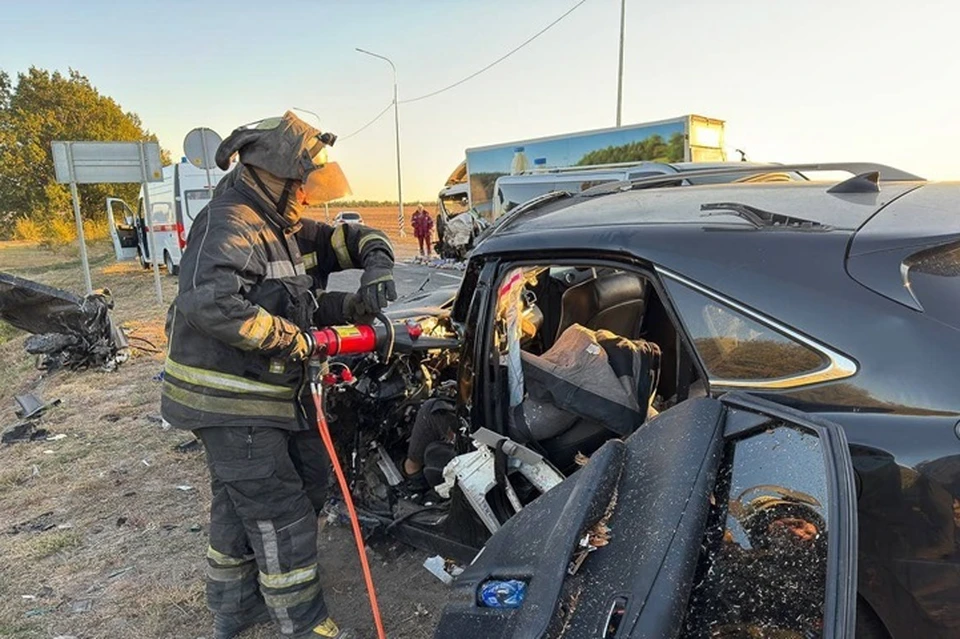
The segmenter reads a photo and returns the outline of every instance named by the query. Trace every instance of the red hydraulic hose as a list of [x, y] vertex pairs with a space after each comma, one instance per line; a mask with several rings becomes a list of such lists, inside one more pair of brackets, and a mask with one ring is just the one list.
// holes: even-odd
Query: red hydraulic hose
[[317, 414], [317, 426], [327, 452], [330, 459], [348, 511], [360, 561], [375, 625], [379, 639], [386, 639], [386, 635], [383, 625], [371, 571], [368, 562], [363, 537], [358, 518], [347, 481], [340, 463], [337, 454], [322, 405], [321, 391], [318, 383], [314, 382], [310, 385]]

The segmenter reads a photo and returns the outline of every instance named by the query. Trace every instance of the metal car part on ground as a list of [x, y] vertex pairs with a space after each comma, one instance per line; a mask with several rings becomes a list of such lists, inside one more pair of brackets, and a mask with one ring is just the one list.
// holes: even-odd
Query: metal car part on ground
[[53, 369], [63, 366], [71, 369], [92, 368], [113, 369], [128, 357], [128, 342], [121, 329], [113, 323], [109, 313], [114, 304], [109, 291], [105, 289], [80, 297], [67, 291], [51, 287], [6, 273], [0, 273], [0, 318], [20, 329], [33, 334], [27, 340], [26, 349], [29, 353], [39, 355], [40, 368]]

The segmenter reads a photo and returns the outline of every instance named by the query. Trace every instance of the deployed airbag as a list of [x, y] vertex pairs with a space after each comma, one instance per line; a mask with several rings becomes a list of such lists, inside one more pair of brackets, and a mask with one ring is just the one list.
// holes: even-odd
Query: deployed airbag
[[527, 425], [534, 439], [542, 440], [563, 432], [574, 420], [561, 418], [557, 411], [596, 422], [620, 436], [629, 435], [645, 421], [659, 382], [661, 352], [657, 345], [643, 340], [630, 340], [605, 330], [593, 331], [574, 323], [563, 332], [554, 345], [542, 357], [524, 352], [520, 355], [528, 398], [523, 404]]

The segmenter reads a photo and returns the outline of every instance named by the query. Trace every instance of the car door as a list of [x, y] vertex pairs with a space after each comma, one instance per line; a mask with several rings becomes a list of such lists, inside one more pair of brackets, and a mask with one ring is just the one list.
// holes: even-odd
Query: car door
[[138, 232], [136, 227], [134, 213], [122, 199], [107, 197], [106, 202], [109, 230], [117, 261], [136, 260], [138, 253]]
[[138, 244], [142, 262], [145, 266], [150, 263], [150, 239], [148, 226], [144, 211], [144, 200], [141, 193], [136, 213], [135, 223], [138, 239]]
[[[493, 535], [471, 566], [458, 578], [434, 636], [438, 637], [599, 637], [606, 639], [650, 637], [688, 639], [723, 637], [844, 638], [854, 635], [856, 592], [856, 516], [852, 467], [843, 430], [839, 426], [744, 394], [688, 400], [652, 419], [624, 441], [612, 440], [595, 453], [582, 469], [517, 514]], [[508, 591], [517, 594], [512, 601], [497, 598]]]

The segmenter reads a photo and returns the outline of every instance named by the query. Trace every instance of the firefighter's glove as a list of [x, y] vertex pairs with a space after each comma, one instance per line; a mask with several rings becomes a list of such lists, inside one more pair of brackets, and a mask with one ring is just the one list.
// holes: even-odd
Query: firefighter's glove
[[397, 299], [396, 288], [393, 275], [394, 261], [387, 251], [377, 250], [364, 257], [363, 264], [364, 269], [361, 279], [360, 287], [357, 293], [363, 306], [362, 310], [364, 315], [373, 316], [385, 309], [389, 303]]
[[281, 319], [280, 322], [282, 328], [282, 332], [286, 333], [289, 339], [288, 345], [280, 351], [280, 356], [283, 358], [293, 362], [299, 362], [309, 358], [312, 354], [313, 348], [313, 342], [312, 337], [287, 320]]
[[312, 353], [311, 342], [303, 332], [298, 332], [284, 356], [291, 362], [300, 362], [309, 358]]
[[357, 293], [347, 293], [343, 299], [343, 317], [346, 322], [352, 324], [369, 324], [374, 321], [376, 312], [371, 313], [361, 295]]

